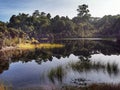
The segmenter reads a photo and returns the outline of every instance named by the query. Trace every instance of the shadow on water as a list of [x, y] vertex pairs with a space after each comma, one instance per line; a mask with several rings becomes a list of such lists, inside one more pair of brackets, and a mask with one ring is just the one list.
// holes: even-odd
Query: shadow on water
[[0, 61], [0, 73], [4, 73], [2, 72], [9, 69], [9, 62], [7, 61]]

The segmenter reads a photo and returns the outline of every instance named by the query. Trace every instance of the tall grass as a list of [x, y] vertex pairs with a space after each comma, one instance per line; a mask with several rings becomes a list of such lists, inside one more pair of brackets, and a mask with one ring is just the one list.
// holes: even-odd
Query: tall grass
[[69, 63], [69, 66], [74, 70], [80, 72], [94, 70], [98, 71], [99, 70], [106, 70], [110, 76], [112, 74], [117, 75], [119, 71], [118, 65], [115, 63], [109, 64], [111, 63], [104, 64], [99, 62], [85, 61], [80, 61], [82, 60], [79, 61], [75, 63], [73, 62]]
[[0, 90], [6, 90], [4, 85], [2, 84], [0, 84]]
[[17, 47], [21, 49], [33, 49], [38, 48], [39, 49], [43, 48], [47, 49], [56, 48], [61, 48], [65, 46], [61, 44], [50, 44], [46, 43], [38, 44], [32, 44], [26, 43], [24, 44], [18, 44]]
[[0, 83], [0, 90], [13, 90], [12, 86], [8, 86], [2, 83]]
[[56, 68], [51, 69], [49, 73], [48, 72], [48, 76], [49, 80], [53, 82], [54, 83], [55, 83], [55, 79], [56, 79], [60, 82], [62, 82], [64, 75], [65, 77], [65, 72], [63, 68], [61, 67], [63, 66], [59, 66]]

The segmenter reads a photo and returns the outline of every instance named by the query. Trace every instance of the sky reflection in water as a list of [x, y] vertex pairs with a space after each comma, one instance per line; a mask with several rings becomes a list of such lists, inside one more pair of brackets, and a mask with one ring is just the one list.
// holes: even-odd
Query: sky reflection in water
[[[119, 49], [119, 45], [117, 44], [118, 47], [113, 48], [115, 44], [112, 44], [110, 47], [109, 45], [111, 44], [101, 43], [96, 41], [94, 42], [90, 41], [91, 44], [88, 44], [87, 42], [87, 45], [93, 45], [95, 46], [88, 46], [85, 49], [86, 43], [81, 42], [72, 42], [74, 41], [69, 42], [67, 41], [66, 47], [62, 49], [63, 48], [56, 50], [40, 51], [36, 51], [38, 55], [36, 59], [34, 59], [36, 54], [36, 53], [31, 52], [25, 55], [22, 56], [22, 58], [12, 59], [10, 60], [14, 60], [10, 62], [10, 64], [6, 62], [7, 63], [0, 62], [1, 63], [0, 68], [2, 70], [0, 76], [0, 80], [5, 82], [6, 83], [10, 83], [14, 86], [16, 87], [33, 86], [48, 85], [52, 84], [59, 85], [66, 85], [64, 84], [73, 85], [85, 85], [93, 83], [120, 83], [120, 60], [120, 56], [118, 51]], [[32, 58], [28, 59], [28, 56], [29, 54], [34, 56]], [[53, 60], [46, 60], [50, 58]], [[8, 67], [7, 70], [3, 68]], [[104, 44], [105, 49], [102, 47]], [[99, 52], [99, 53], [97, 52], [98, 50]], [[99, 48], [98, 46], [99, 44]], [[113, 50], [114, 48], [114, 52]], [[40, 58], [40, 62], [39, 60]], [[44, 60], [45, 58], [45, 62]]]

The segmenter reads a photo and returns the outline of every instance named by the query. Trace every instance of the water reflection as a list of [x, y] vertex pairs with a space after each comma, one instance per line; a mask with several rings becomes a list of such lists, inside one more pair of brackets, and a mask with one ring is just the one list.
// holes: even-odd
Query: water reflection
[[[0, 79], [2, 78], [3, 80], [6, 79], [11, 81], [13, 85], [17, 86], [30, 85], [28, 84], [34, 85], [32, 84], [38, 85], [42, 85], [51, 83], [60, 85], [69, 84], [86, 85], [90, 83], [100, 83], [104, 82], [109, 83], [120, 83], [120, 80], [118, 80], [120, 73], [120, 64], [118, 59], [120, 59], [120, 43], [119, 41], [115, 42], [108, 40], [110, 41], [100, 41], [94, 40], [96, 41], [86, 40], [79, 40], [81, 41], [73, 40], [66, 40], [62, 41], [55, 41], [55, 43], [60, 43], [65, 45], [65, 47], [61, 48], [44, 49], [24, 50], [16, 50], [4, 51], [0, 51]], [[118, 57], [117, 61], [113, 59], [112, 60], [112, 61], [106, 58], [107, 56], [112, 57], [111, 55], [118, 56]], [[107, 63], [104, 62], [108, 61], [107, 62]], [[103, 56], [100, 55], [102, 54]]]
[[119, 42], [107, 41], [88, 41], [90, 40], [83, 41], [85, 40], [77, 41], [72, 41], [68, 40], [70, 41], [56, 41], [56, 43], [61, 43], [65, 45], [66, 46], [62, 48], [48, 49], [42, 49], [26, 50], [14, 50], [4, 51], [0, 51], [0, 60], [7, 60], [11, 59], [12, 61], [16, 61], [16, 62], [20, 60], [27, 62], [28, 61], [35, 59], [38, 63], [41, 63], [37, 61], [39, 61], [44, 60], [42, 61], [47, 61], [47, 60], [51, 61], [54, 59], [51, 57], [55, 57], [59, 59], [62, 57], [64, 57], [62, 58], [68, 57], [72, 54], [76, 55], [74, 56], [79, 56], [81, 60], [81, 56], [85, 57], [86, 59], [91, 57], [91, 55], [101, 53], [105, 55], [119, 55], [120, 53], [120, 44]]
[[[65, 82], [62, 82], [70, 72], [68, 71], [72, 71], [73, 73], [78, 72], [79, 75], [81, 75], [81, 73], [85, 73], [87, 74], [92, 72], [90, 71], [98, 72], [102, 71], [101, 72], [106, 74], [107, 73], [111, 78], [112, 74], [113, 76], [117, 76], [119, 73], [119, 71], [118, 64], [114, 63], [110, 64], [109, 62], [106, 64], [99, 62], [93, 62], [89, 60], [87, 60], [87, 61], [82, 59], [76, 62], [69, 62], [63, 67], [64, 66], [59, 66], [55, 68], [52, 68], [47, 74], [50, 81], [55, 84], [55, 81], [58, 81], [59, 83], [60, 84]], [[87, 85], [90, 80], [86, 80], [85, 78], [77, 78], [77, 80], [75, 76], [70, 82], [78, 85]], [[92, 80], [91, 81], [92, 83]]]
[[2, 72], [9, 69], [9, 62], [7, 61], [1, 61], [0, 59], [0, 73], [4, 73]]

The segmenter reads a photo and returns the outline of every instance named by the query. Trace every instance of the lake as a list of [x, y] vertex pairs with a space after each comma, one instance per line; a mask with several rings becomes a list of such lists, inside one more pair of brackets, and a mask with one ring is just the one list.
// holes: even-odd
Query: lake
[[115, 84], [119, 84], [120, 82], [120, 41], [107, 39], [82, 39], [72, 40], [68, 39], [70, 40], [60, 40], [53, 42], [55, 43], [64, 45], [64, 47], [60, 48], [53, 48], [49, 49], [41, 48], [43, 49], [25, 50], [15, 50], [4, 52], [0, 52], [0, 81], [9, 86], [10, 85], [15, 88], [26, 87], [48, 86], [50, 86], [54, 85], [60, 87], [65, 85], [82, 86], [91, 85], [89, 84], [97, 83], [99, 84], [104, 83], [111, 84], [111, 83]]

